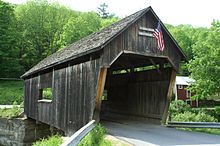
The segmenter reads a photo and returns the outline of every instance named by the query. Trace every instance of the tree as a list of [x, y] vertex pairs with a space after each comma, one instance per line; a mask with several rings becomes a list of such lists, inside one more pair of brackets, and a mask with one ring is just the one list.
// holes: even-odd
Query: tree
[[64, 26], [64, 30], [62, 34], [62, 37], [61, 42], [63, 42], [63, 46], [67, 46], [72, 43], [77, 41], [86, 36], [94, 32], [98, 31], [101, 27], [101, 19], [96, 13], [92, 12], [89, 12], [85, 13], [80, 13], [75, 17], [70, 18], [66, 24]]
[[101, 22], [101, 27], [104, 28], [120, 20], [119, 19], [118, 17], [110, 17], [112, 18], [102, 19]]
[[219, 99], [220, 91], [220, 60], [220, 25], [219, 21], [213, 21], [212, 26], [208, 31], [205, 31], [201, 33], [196, 43], [193, 47], [193, 49], [194, 59], [190, 61], [188, 66], [191, 73], [191, 77], [196, 80], [195, 84], [192, 85], [190, 89], [194, 92], [196, 93], [195, 98], [211, 98], [214, 96], [218, 96]]
[[17, 57], [18, 52], [16, 36], [16, 31], [15, 26], [16, 20], [14, 14], [14, 6], [11, 5], [11, 4], [4, 2], [0, 0], [0, 71], [1, 69], [0, 76], [3, 77], [19, 77], [22, 71], [23, 70], [21, 65], [19, 64], [18, 55]]
[[27, 70], [49, 55], [57, 51], [61, 46], [62, 42], [60, 40], [63, 31], [63, 27], [68, 21], [70, 17], [77, 15], [75, 12], [65, 7], [58, 5], [60, 4], [54, 3], [50, 4], [45, 0], [32, 0], [34, 1], [29, 1], [25, 4], [17, 6], [15, 13], [18, 20], [18, 24], [17, 25], [19, 32], [20, 37], [19, 44], [21, 63], [24, 67], [26, 71]]
[[198, 38], [202, 32], [204, 32], [208, 29], [206, 28], [196, 28], [190, 25], [179, 25], [174, 27], [174, 26], [166, 24], [167, 28], [168, 28], [172, 35], [178, 43], [185, 53], [187, 57], [187, 61], [185, 62], [181, 62], [181, 67], [180, 74], [182, 75], [186, 75], [186, 76], [190, 75], [190, 73], [187, 66], [188, 62], [189, 61], [193, 59], [194, 59], [193, 48], [193, 47], [196, 43], [198, 40]]
[[108, 5], [105, 3], [101, 4], [98, 8], [98, 13], [101, 18], [105, 19], [109, 17], [109, 12], [107, 12]]

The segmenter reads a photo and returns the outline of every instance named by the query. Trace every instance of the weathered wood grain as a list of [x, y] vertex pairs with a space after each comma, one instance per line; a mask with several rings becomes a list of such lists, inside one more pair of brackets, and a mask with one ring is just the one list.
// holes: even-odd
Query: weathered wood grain
[[95, 122], [99, 122], [100, 118], [99, 116], [100, 114], [101, 108], [102, 96], [105, 84], [106, 77], [107, 73], [107, 68], [105, 67], [103, 68], [101, 68], [100, 71], [98, 80], [98, 84], [96, 94], [95, 110], [94, 115], [94, 119], [97, 121]]

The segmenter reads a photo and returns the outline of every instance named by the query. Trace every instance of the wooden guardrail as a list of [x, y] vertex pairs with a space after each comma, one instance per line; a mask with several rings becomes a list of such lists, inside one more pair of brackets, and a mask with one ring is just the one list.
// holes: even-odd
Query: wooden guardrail
[[169, 127], [184, 128], [207, 128], [220, 129], [220, 123], [216, 122], [167, 122], [169, 123], [165, 126]]
[[77, 146], [83, 137], [85, 137], [95, 126], [95, 120], [93, 120], [91, 121], [76, 132], [62, 144], [60, 145], [63, 146]]

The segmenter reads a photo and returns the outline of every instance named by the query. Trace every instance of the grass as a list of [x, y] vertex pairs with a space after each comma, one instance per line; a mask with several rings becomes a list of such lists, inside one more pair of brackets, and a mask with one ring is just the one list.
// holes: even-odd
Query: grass
[[7, 108], [9, 109], [3, 108], [5, 109], [0, 109], [0, 117], [3, 118], [9, 118], [7, 119], [18, 117], [19, 115], [23, 110], [22, 108], [18, 107], [15, 106], [16, 102], [14, 102], [14, 104], [12, 108]]
[[218, 129], [204, 128], [178, 128], [181, 130], [191, 131], [202, 132], [210, 134], [219, 135], [220, 135], [220, 130]]
[[111, 141], [104, 139], [106, 133], [106, 129], [102, 126], [99, 123], [95, 128], [84, 137], [81, 141], [78, 146], [112, 146]]
[[[84, 137], [78, 145], [79, 146], [112, 146], [111, 141], [104, 139], [106, 131], [104, 127], [99, 124], [96, 127]], [[62, 144], [63, 142], [62, 136], [60, 135], [54, 135], [46, 139], [42, 139], [33, 143], [33, 146], [58, 146]]]
[[9, 104], [9, 105], [13, 104], [14, 100], [15, 101], [19, 104], [23, 101], [23, 81], [16, 81], [0, 80], [0, 103], [1, 105], [5, 105]]
[[220, 135], [220, 129], [213, 129], [208, 128], [204, 129], [195, 129], [195, 131], [208, 133], [211, 134]]
[[37, 140], [34, 144], [33, 142], [33, 146], [58, 146], [62, 144], [63, 142], [62, 136], [60, 135], [54, 135], [46, 139], [42, 139], [38, 141]]

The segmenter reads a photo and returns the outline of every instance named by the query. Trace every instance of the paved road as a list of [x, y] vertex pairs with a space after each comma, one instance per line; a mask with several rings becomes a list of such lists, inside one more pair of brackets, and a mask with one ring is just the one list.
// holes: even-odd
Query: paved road
[[116, 122], [102, 121], [102, 123], [106, 128], [109, 134], [113, 135], [120, 139], [124, 140], [136, 146], [184, 146], [188, 145], [193, 146], [220, 146], [220, 136], [203, 133], [197, 132], [191, 132], [179, 130], [177, 130], [173, 128], [169, 128], [158, 125], [149, 124], [141, 122], [133, 121], [124, 121]]

